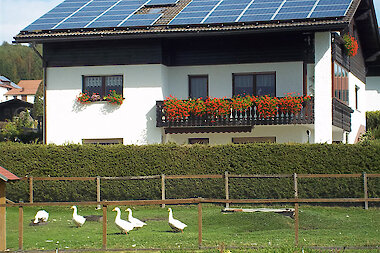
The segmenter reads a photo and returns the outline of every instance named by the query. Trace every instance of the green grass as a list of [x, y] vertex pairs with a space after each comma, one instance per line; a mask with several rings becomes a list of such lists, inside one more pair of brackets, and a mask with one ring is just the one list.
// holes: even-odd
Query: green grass
[[[203, 205], [203, 246], [208, 247], [223, 245], [237, 247], [258, 246], [266, 249], [243, 251], [247, 252], [294, 252], [294, 220], [283, 215], [272, 213], [231, 213], [225, 214], [221, 212], [222, 207], [213, 205]], [[301, 205], [300, 212], [300, 229], [299, 236], [300, 246], [306, 248], [305, 252], [322, 252], [320, 251], [307, 249], [307, 246], [373, 246], [380, 245], [380, 209], [374, 208], [367, 210], [357, 207], [314, 207]], [[131, 231], [129, 235], [121, 234], [114, 223], [116, 213], [111, 211], [114, 207], [108, 207], [107, 220], [107, 248], [155, 248], [176, 249], [197, 248], [198, 240], [197, 206], [187, 205], [189, 206], [173, 206], [174, 216], [188, 225], [183, 234], [171, 232], [167, 222], [168, 211], [157, 206], [140, 206], [132, 207], [134, 216], [145, 221], [148, 225], [136, 231]], [[74, 227], [71, 220], [72, 210], [68, 207], [24, 207], [24, 249], [89, 249], [102, 247], [102, 224], [97, 222], [86, 222], [84, 226], [80, 228]], [[13, 250], [18, 250], [18, 208], [7, 208], [7, 247]], [[44, 209], [50, 213], [49, 225], [39, 226], [28, 226], [38, 209]], [[102, 214], [102, 210], [97, 210], [93, 207], [78, 206], [78, 211], [80, 215]], [[126, 207], [120, 207], [122, 211], [122, 218], [127, 219]], [[236, 249], [231, 249], [231, 252], [243, 252]], [[214, 250], [204, 252], [220, 252]]]

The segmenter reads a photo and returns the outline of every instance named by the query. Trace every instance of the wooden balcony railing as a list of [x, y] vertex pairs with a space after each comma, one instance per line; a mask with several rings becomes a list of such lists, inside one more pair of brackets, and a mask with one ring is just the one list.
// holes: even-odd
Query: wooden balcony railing
[[332, 124], [335, 126], [340, 128], [348, 132], [352, 131], [351, 130], [351, 114], [353, 111], [350, 107], [333, 97], [332, 102], [332, 108], [333, 120]]
[[232, 110], [230, 114], [224, 117], [214, 118], [210, 115], [198, 116], [191, 116], [184, 119], [170, 120], [165, 116], [163, 105], [163, 101], [156, 101], [156, 114], [157, 118], [156, 127], [174, 128], [209, 128], [236, 128], [249, 127], [250, 129], [255, 125], [274, 125], [297, 124], [314, 124], [314, 98], [303, 103], [303, 107], [300, 112], [296, 114], [286, 113], [278, 113], [275, 117], [267, 118], [262, 118], [259, 114], [256, 106], [251, 106], [248, 110], [243, 112]]

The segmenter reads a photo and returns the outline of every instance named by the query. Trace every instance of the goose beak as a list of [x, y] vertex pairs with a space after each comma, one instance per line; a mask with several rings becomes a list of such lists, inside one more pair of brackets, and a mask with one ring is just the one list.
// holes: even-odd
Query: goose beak
[[115, 207], [112, 211], [116, 211]]

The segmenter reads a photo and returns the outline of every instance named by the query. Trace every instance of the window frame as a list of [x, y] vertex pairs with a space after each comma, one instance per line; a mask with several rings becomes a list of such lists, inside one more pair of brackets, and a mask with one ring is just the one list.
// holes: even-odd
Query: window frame
[[[82, 75], [82, 93], [86, 92], [85, 81], [86, 78], [100, 77], [102, 80], [102, 88], [101, 86], [102, 92], [104, 94], [98, 94], [100, 95], [102, 99], [100, 100], [103, 100], [103, 97], [107, 96], [108, 94], [107, 95], [105, 91], [106, 89], [106, 77], [121, 77], [121, 94], [123, 97], [124, 81], [124, 75], [120, 74], [118, 75], [114, 74], [116, 75]], [[89, 94], [90, 98], [92, 94]], [[119, 94], [118, 92], [117, 94]]]
[[250, 72], [236, 73], [232, 73], [232, 95], [233, 97], [238, 95], [239, 94], [235, 94], [235, 85], [236, 87], [235, 80], [235, 76], [247, 76], [252, 75], [253, 77], [253, 84], [252, 82], [254, 94], [248, 94], [251, 95], [257, 96], [257, 75], [273, 75], [274, 77], [274, 97], [276, 97], [277, 92], [276, 85], [277, 87], [276, 78], [276, 71], [269, 71], [267, 72]]
[[[333, 61], [332, 68], [332, 97], [347, 105], [349, 105], [350, 92], [349, 91], [349, 70], [337, 61]], [[338, 92], [338, 94], [335, 93]]]
[[188, 144], [191, 145], [199, 144], [200, 145], [209, 145], [210, 141], [209, 138], [188, 138]]
[[202, 99], [206, 99], [209, 95], [209, 77], [206, 73], [205, 75], [188, 75], [188, 89], [189, 93], [188, 94], [188, 98], [195, 98], [190, 95], [192, 95], [191, 86], [191, 79], [194, 78], [206, 78], [206, 89], [207, 93], [206, 97], [202, 97]]

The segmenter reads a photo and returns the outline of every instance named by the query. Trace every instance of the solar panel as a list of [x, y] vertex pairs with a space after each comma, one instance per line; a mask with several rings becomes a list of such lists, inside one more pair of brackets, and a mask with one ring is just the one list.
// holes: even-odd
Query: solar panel
[[149, 2], [144, 5], [147, 6], [162, 5], [172, 5], [176, 4], [179, 0], [150, 0]]
[[[205, 24], [220, 23], [248, 22], [280, 20], [288, 20], [314, 18], [319, 18], [340, 17], [345, 15], [353, 0], [192, 0], [186, 7], [182, 9], [176, 17], [172, 19], [169, 25]], [[158, 13], [140, 14], [135, 14], [144, 6], [148, 7], [158, 5], [171, 5], [175, 4], [180, 0], [66, 0], [22, 30], [24, 31], [66, 29], [121, 27], [134, 26], [146, 26], [153, 25], [162, 14]]]
[[152, 25], [163, 15], [161, 14], [135, 14], [130, 17], [125, 21], [119, 25], [120, 27], [139, 26], [147, 26]]
[[234, 0], [224, 0], [220, 1], [214, 0], [209, 1], [201, 0], [193, 0], [190, 4], [183, 9], [169, 24], [171, 25], [213, 23], [251, 22], [259, 21], [286, 20], [313, 18], [323, 18], [344, 16], [351, 4], [353, 0], [242, 0], [238, 1]]
[[27, 27], [22, 30], [25, 31], [44, 30], [63, 29], [90, 28], [115, 27], [124, 22], [134, 13], [142, 7], [148, 0], [67, 0], [62, 3], [47, 13]]

